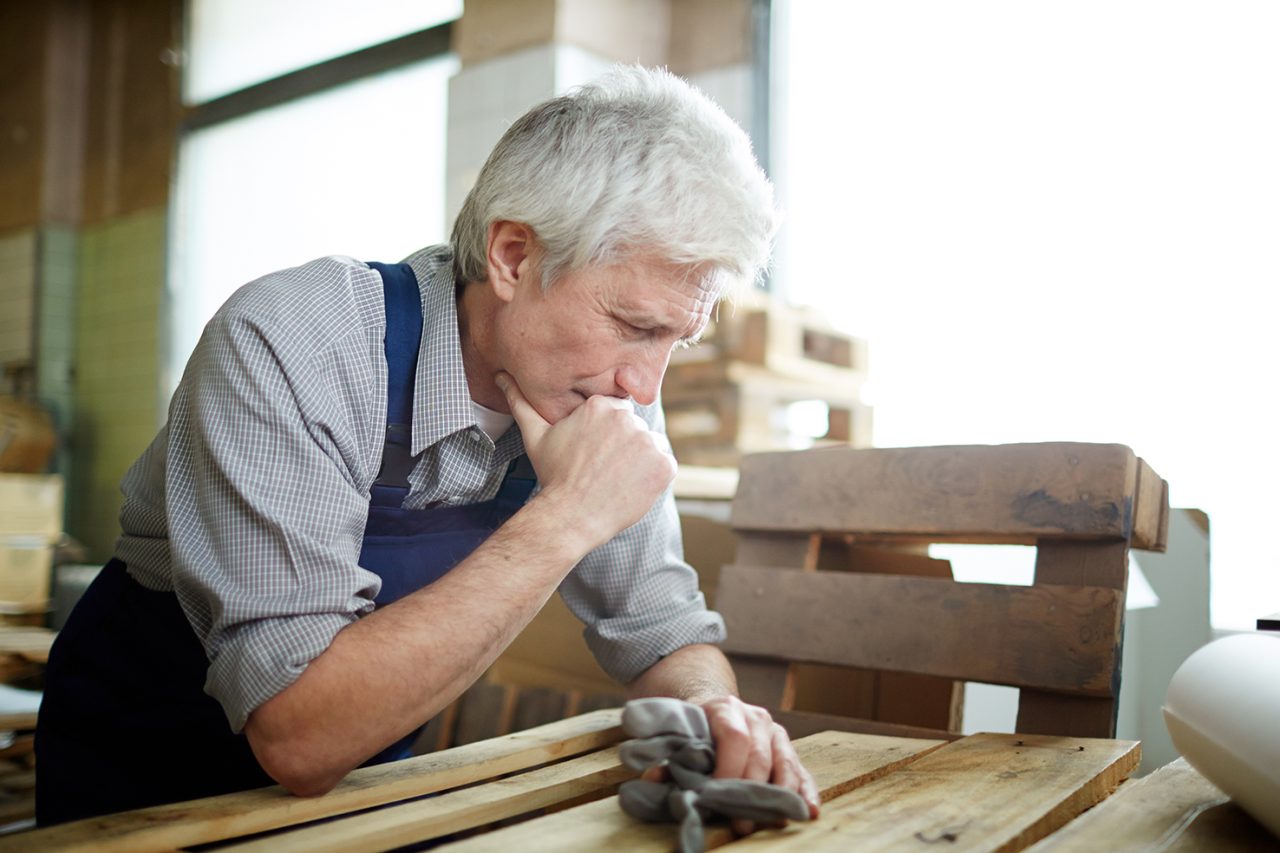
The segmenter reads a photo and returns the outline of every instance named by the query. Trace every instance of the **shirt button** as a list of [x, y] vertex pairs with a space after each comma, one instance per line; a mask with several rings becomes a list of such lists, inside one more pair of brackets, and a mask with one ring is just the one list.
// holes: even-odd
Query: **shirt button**
[[474, 442], [480, 442], [480, 434], [478, 430], [474, 429], [469, 432], [470, 439]]

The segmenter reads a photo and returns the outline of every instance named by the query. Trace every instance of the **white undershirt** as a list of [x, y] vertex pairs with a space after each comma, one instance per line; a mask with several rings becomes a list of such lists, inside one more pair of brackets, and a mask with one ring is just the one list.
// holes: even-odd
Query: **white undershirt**
[[501, 437], [514, 422], [514, 417], [509, 414], [505, 414], [492, 410], [472, 401], [471, 406], [477, 424], [488, 437], [495, 442]]

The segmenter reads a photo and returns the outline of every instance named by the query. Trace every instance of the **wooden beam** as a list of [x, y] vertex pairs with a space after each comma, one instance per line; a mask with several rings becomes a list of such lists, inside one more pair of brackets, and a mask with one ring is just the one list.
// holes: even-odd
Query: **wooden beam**
[[446, 56], [449, 51], [453, 28], [452, 21], [306, 67], [228, 94], [189, 109], [183, 123], [183, 130], [188, 132], [289, 102], [378, 74], [397, 69], [414, 62]]
[[623, 739], [618, 709], [588, 714], [497, 739], [353, 771], [334, 790], [322, 797], [299, 799], [278, 786], [92, 818], [16, 835], [6, 841], [7, 849], [15, 851], [83, 851], [87, 853], [144, 853], [186, 847], [280, 828], [454, 788], [606, 747]]
[[962, 735], [956, 732], [829, 714], [768, 708], [773, 718], [784, 727], [793, 740], [822, 732], [835, 731], [892, 737], [951, 741], [958, 740]]
[[1151, 467], [1144, 459], [1138, 459], [1138, 468], [1133, 515], [1132, 547], [1163, 552], [1167, 549], [1169, 514], [1168, 499], [1168, 484]]
[[362, 851], [382, 851], [444, 836], [557, 804], [563, 800], [611, 788], [640, 774], [622, 764], [617, 748], [610, 748], [502, 780], [502, 784], [480, 785], [352, 816], [220, 848], [238, 853], [358, 853]]
[[1123, 596], [1115, 590], [1098, 587], [1028, 587], [960, 583], [939, 579], [821, 572], [805, 573], [763, 567], [731, 566], [723, 569], [716, 601], [728, 629], [726, 652], [756, 657], [915, 673], [1100, 696], [1111, 695], [1117, 625], [1122, 614]]
[[[1141, 750], [1136, 742], [1059, 738], [1022, 735], [978, 734], [944, 746], [899, 771], [826, 804], [820, 822], [791, 824], [784, 830], [762, 830], [738, 845], [744, 848], [776, 851], [832, 851], [902, 849], [926, 849], [932, 845], [952, 849], [1002, 851], [1019, 850], [1050, 834], [1107, 796], [1138, 764]], [[947, 778], [946, 786], [927, 784], [928, 779]]]
[[918, 537], [934, 541], [1031, 543], [1040, 538], [1097, 539], [1130, 539], [1139, 461], [1127, 446], [1098, 444], [1046, 443], [1026, 444], [878, 449], [826, 448], [808, 451], [755, 454], [742, 459], [740, 484], [733, 504], [732, 523], [736, 529], [762, 531], [846, 532], [898, 538]]
[[[679, 824], [642, 823], [622, 812], [615, 796], [527, 822], [467, 839], [442, 848], [453, 853], [464, 851], [519, 851], [523, 853], [557, 853], [567, 850], [625, 850], [629, 853], [648, 851], [666, 853], [678, 847]], [[823, 732], [794, 742], [799, 758], [811, 772], [824, 802], [907, 766], [941, 746], [943, 741], [852, 735], [841, 732]], [[723, 824], [706, 826], [706, 848], [717, 848], [733, 840], [730, 828]]]
[[1052, 589], [1087, 587], [1103, 587], [1117, 590], [1121, 604], [1114, 632], [1107, 637], [1097, 637], [1110, 645], [1111, 685], [1106, 695], [1095, 697], [1070, 696], [1028, 689], [1021, 690], [1016, 728], [1018, 732], [1094, 737], [1113, 737], [1115, 732], [1121, 678], [1123, 607], [1124, 596], [1127, 588], [1128, 548], [1125, 542], [1099, 543], [1044, 540], [1040, 543], [1036, 554], [1035, 583], [1037, 588]]
[[[1098, 850], [1136, 850], [1191, 851], [1218, 849], [1245, 850], [1273, 849], [1277, 840], [1255, 821], [1245, 818], [1225, 794], [1180, 758], [1140, 779], [1127, 781], [1110, 797], [1031, 849], [1035, 853], [1091, 853]], [[1224, 826], [1230, 826], [1230, 847], [1223, 846], [1228, 836]]]

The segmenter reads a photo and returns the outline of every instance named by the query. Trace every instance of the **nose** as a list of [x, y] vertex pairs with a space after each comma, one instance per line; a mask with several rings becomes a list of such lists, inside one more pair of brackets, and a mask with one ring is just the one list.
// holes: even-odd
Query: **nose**
[[616, 374], [616, 383], [626, 395], [642, 405], [652, 405], [657, 399], [670, 355], [670, 347], [648, 347], [643, 355], [637, 354], [620, 367]]

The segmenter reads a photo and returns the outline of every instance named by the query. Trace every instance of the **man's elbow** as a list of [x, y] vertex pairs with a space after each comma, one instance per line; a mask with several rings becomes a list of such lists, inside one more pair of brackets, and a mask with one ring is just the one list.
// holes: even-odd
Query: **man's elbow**
[[260, 709], [251, 715], [245, 726], [244, 731], [256, 759], [265, 773], [295, 796], [312, 797], [324, 795], [335, 787], [345, 774], [345, 770], [326, 766], [317, 758], [318, 750], [305, 742], [305, 733], [287, 731], [283, 734], [261, 718]]

